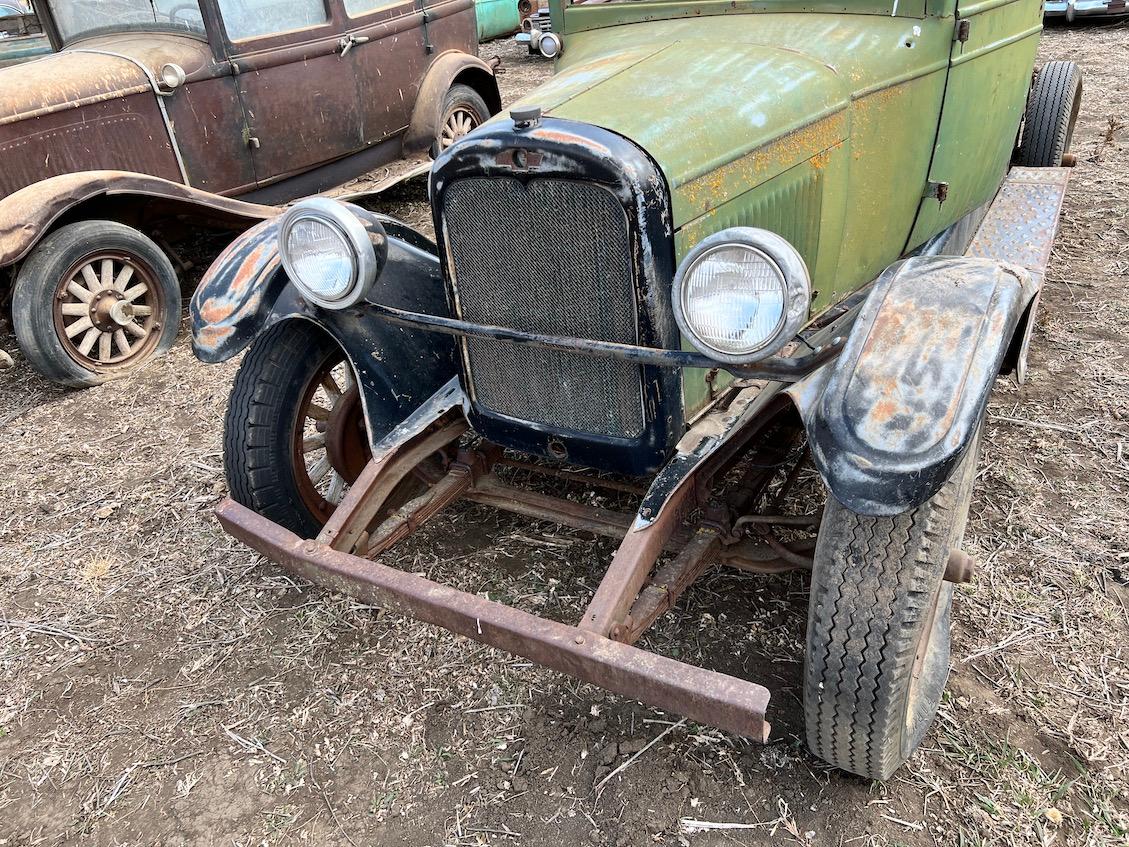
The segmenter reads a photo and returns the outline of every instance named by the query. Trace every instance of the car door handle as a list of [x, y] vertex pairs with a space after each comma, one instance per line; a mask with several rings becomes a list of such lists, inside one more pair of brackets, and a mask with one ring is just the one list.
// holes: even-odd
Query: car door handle
[[355, 36], [350, 34], [340, 39], [338, 43], [340, 54], [343, 58], [355, 46], [369, 42], [371, 39], [367, 36]]

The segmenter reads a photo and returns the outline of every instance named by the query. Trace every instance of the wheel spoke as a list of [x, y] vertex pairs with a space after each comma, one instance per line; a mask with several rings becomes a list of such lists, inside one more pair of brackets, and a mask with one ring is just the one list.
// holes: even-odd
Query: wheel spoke
[[309, 477], [312, 483], [316, 485], [321, 482], [332, 469], [327, 456], [321, 456], [309, 471]]
[[132, 352], [132, 348], [124, 331], [118, 328], [113, 334], [113, 338], [121, 354], [127, 356]]
[[305, 413], [306, 417], [310, 418], [317, 421], [327, 421], [329, 417], [329, 410], [317, 404], [312, 403], [308, 405]]
[[124, 325], [124, 329], [131, 334], [139, 338], [144, 338], [147, 334], [145, 329], [144, 329], [135, 322], [131, 321], [130, 323]]
[[329, 396], [332, 406], [340, 399], [342, 393], [331, 373], [326, 373], [322, 378], [320, 382], [321, 386]]
[[112, 335], [107, 332], [100, 334], [98, 341], [98, 359], [103, 362], [108, 361], [112, 356]]
[[78, 346], [79, 353], [84, 356], [88, 355], [94, 344], [102, 334], [98, 329], [92, 327], [87, 332]]
[[60, 314], [67, 316], [86, 316], [89, 312], [89, 306], [85, 303], [64, 303], [60, 305]]
[[66, 328], [65, 333], [68, 338], [72, 339], [79, 334], [94, 327], [88, 315], [72, 323]]
[[114, 282], [113, 265], [113, 260], [105, 257], [102, 261], [101, 266], [100, 289], [108, 289], [112, 287]]
[[101, 289], [101, 285], [92, 265], [88, 264], [82, 268], [81, 273], [88, 289], [91, 293], [96, 293]]
[[345, 488], [345, 481], [341, 475], [334, 471], [331, 477], [330, 484], [326, 496], [326, 500], [334, 505], [340, 504]]
[[140, 283], [123, 292], [124, 298], [131, 302], [133, 301], [148, 291], [148, 286], [144, 283]]
[[122, 269], [113, 283], [113, 287], [120, 292], [124, 292], [134, 273], [134, 268], [128, 264], [124, 264]]
[[67, 285], [67, 291], [72, 295], [84, 303], [88, 303], [92, 301], [93, 295], [85, 288], [79, 285], [77, 281], [72, 279]]
[[319, 449], [324, 448], [326, 441], [326, 433], [316, 433], [303, 438], [302, 449], [303, 453], [309, 453]]
[[147, 317], [153, 315], [153, 309], [149, 306], [139, 305], [133, 307], [133, 314], [138, 317]]

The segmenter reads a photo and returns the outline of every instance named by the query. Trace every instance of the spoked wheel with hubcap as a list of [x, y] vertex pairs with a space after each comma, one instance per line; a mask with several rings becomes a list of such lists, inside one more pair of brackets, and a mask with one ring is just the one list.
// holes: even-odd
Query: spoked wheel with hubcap
[[935, 714], [949, 673], [952, 584], [943, 579], [951, 553], [960, 547], [968, 514], [978, 452], [977, 435], [941, 489], [919, 507], [894, 516], [857, 515], [829, 496], [820, 527], [813, 566], [805, 665], [804, 705], [807, 742], [812, 751], [826, 761], [849, 772], [876, 779], [886, 779], [917, 749]]
[[56, 330], [65, 349], [80, 365], [92, 371], [130, 365], [131, 360], [147, 358], [158, 342], [161, 316], [165, 310], [160, 291], [148, 269], [128, 254], [99, 252], [82, 259], [62, 276], [53, 301], [53, 316]]
[[180, 314], [180, 287], [173, 267], [159, 247], [139, 231], [112, 221], [86, 221], [62, 227], [39, 244], [22, 266], [13, 289], [13, 321], [20, 345], [30, 362], [44, 375], [68, 385], [87, 386], [113, 379], [168, 349], [176, 339]]
[[445, 98], [437, 136], [432, 148], [432, 155], [437, 156], [491, 117], [489, 109], [481, 96], [475, 90], [464, 84], [456, 84], [451, 86]]

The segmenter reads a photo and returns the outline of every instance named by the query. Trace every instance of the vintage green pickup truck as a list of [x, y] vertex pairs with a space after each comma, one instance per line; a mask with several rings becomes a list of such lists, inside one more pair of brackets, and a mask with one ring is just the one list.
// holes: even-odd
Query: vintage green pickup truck
[[[767, 737], [768, 690], [754, 682], [673, 660], [633, 646], [706, 568], [716, 564], [762, 573], [809, 569], [811, 590], [803, 687], [807, 742], [825, 761], [867, 777], [886, 778], [920, 745], [948, 678], [951, 587], [970, 578], [974, 563], [961, 549], [986, 404], [998, 374], [1023, 376], [1034, 315], [1066, 186], [1082, 81], [1074, 64], [1054, 61], [1032, 74], [1043, 14], [1040, 0], [658, 0], [558, 3], [552, 9], [556, 77], [443, 153], [431, 171], [436, 244], [397, 221], [324, 199], [307, 200], [244, 234], [215, 263], [192, 302], [195, 351], [206, 362], [228, 359], [250, 345], [233, 387], [224, 438], [230, 494], [217, 510], [226, 530], [296, 573], [371, 602], [421, 618], [648, 703], [757, 739]], [[456, 500], [469, 500], [615, 537], [621, 543], [582, 618], [573, 625], [547, 619], [398, 570], [385, 552]], [[790, 495], [807, 466], [818, 471], [826, 501]], [[549, 484], [517, 486], [532, 475]]]

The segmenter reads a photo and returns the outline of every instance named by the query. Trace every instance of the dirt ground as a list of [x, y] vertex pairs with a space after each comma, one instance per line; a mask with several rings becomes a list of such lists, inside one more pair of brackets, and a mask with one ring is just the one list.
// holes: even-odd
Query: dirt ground
[[[1129, 843], [1129, 342], [1129, 75], [1129, 25], [1052, 28], [1043, 40], [1042, 59], [1072, 57], [1084, 67], [1087, 92], [1074, 144], [1079, 157], [1036, 331], [1028, 385], [1000, 381], [993, 401], [966, 548], [981, 562], [978, 579], [954, 598], [954, 672], [937, 721], [918, 755], [885, 785], [832, 772], [807, 754], [801, 739], [800, 659], [807, 600], [806, 578], [715, 573], [704, 579], [648, 637], [652, 649], [759, 679], [773, 689], [773, 741], [763, 747], [602, 692], [429, 626], [398, 618], [294, 581], [221, 533], [210, 512], [224, 490], [220, 427], [235, 362], [213, 368], [196, 363], [184, 338], [167, 358], [124, 380], [85, 391], [62, 391], [33, 374], [22, 359], [0, 381], [0, 658], [0, 845], [610, 845], [1124, 845]], [[553, 617], [577, 617], [611, 555], [612, 544], [577, 533], [468, 506], [455, 509], [387, 561]], [[506, 55], [506, 95], [537, 82], [547, 66], [502, 43], [484, 49]], [[418, 222], [426, 219], [424, 195], [411, 188], [398, 194], [391, 211]], [[4, 330], [0, 348], [15, 351], [14, 339]], [[632, 764], [597, 787], [615, 767]]]

